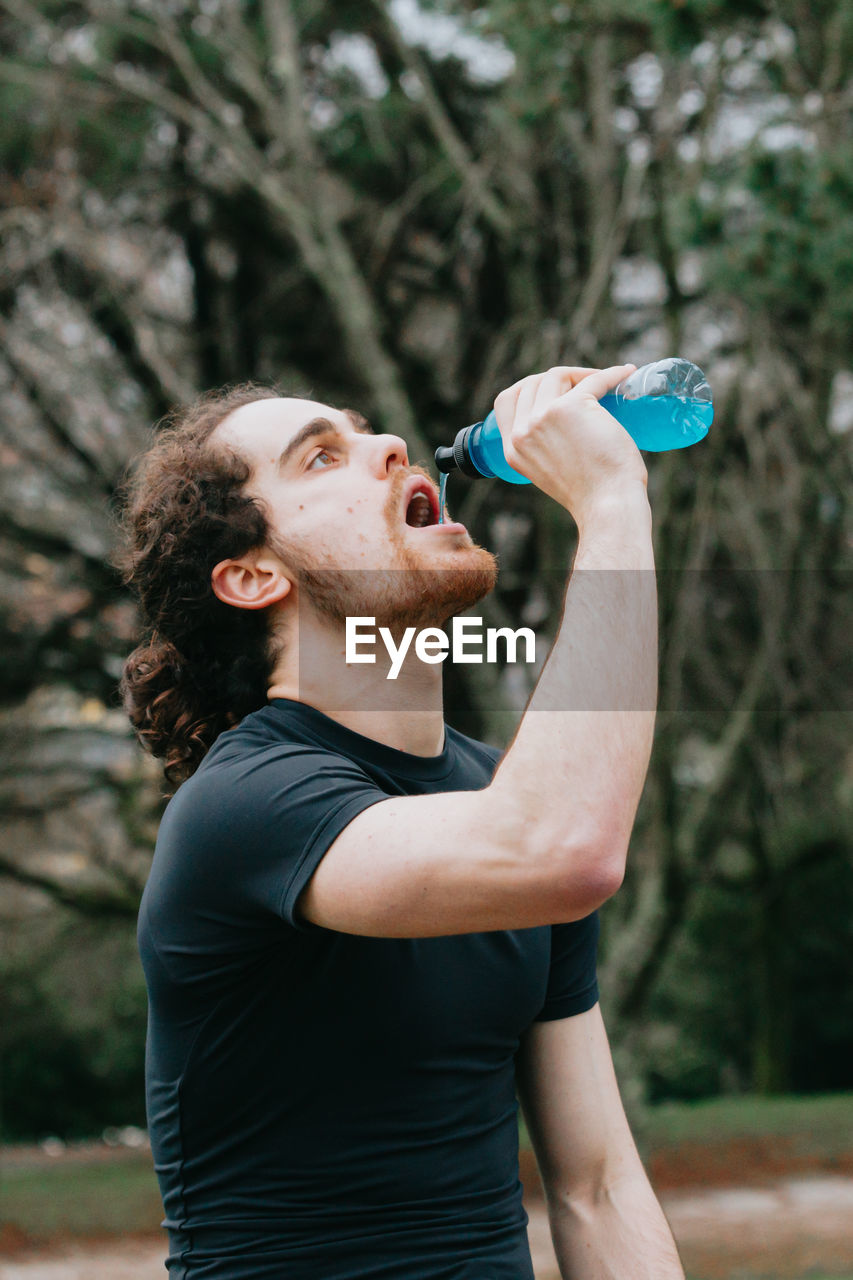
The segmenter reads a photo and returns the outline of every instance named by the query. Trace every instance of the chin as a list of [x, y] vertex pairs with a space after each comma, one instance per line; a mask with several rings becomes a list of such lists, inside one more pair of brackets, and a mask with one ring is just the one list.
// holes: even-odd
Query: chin
[[409, 548], [400, 548], [393, 565], [386, 568], [344, 570], [331, 568], [303, 569], [300, 574], [300, 592], [315, 612], [343, 627], [347, 617], [372, 616], [377, 624], [398, 632], [408, 627], [441, 626], [451, 617], [477, 603], [493, 589], [497, 575], [497, 562], [492, 554], [472, 543], [449, 554], [412, 555]]
[[395, 623], [422, 627], [431, 625], [442, 626], [449, 618], [479, 602], [494, 588], [498, 573], [497, 561], [492, 554], [469, 540], [467, 544], [436, 554], [413, 557], [398, 577], [397, 588], [386, 600]]

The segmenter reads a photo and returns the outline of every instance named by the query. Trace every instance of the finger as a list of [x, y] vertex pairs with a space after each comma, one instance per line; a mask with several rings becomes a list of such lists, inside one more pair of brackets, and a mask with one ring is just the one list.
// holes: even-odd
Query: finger
[[514, 424], [517, 425], [528, 420], [540, 394], [541, 383], [546, 374], [535, 374], [525, 380], [516, 405], [516, 411], [514, 417]]
[[523, 385], [531, 379], [527, 377], [518, 381], [498, 393], [493, 403], [493, 408], [500, 424], [501, 420], [511, 422], [516, 409], [517, 404]]
[[532, 414], [543, 411], [551, 403], [573, 387], [583, 378], [596, 371], [590, 368], [558, 366], [548, 370], [545, 374], [541, 375], [533, 403], [529, 409]]
[[494, 407], [499, 426], [504, 434], [508, 432], [516, 422], [526, 415], [535, 395], [535, 389], [541, 375], [528, 375], [500, 393], [494, 403]]
[[599, 399], [612, 390], [625, 378], [636, 369], [636, 365], [632, 364], [615, 365], [602, 370], [597, 370], [579, 381], [568, 395], [590, 394]]
[[599, 371], [600, 367], [562, 366], [557, 366], [549, 372], [557, 372], [574, 385], [582, 378], [592, 373]]

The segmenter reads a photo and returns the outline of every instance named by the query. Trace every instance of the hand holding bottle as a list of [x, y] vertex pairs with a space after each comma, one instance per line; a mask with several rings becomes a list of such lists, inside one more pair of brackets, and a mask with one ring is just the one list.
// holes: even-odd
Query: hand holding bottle
[[599, 399], [614, 388], [633, 371], [635, 365], [621, 365], [602, 370], [561, 366], [521, 380], [498, 395], [494, 408], [504, 463], [566, 507], [580, 525], [589, 508], [601, 499], [646, 485], [646, 469], [637, 447], [615, 419], [599, 403]]
[[[704, 438], [713, 420], [713, 406], [710, 388], [703, 372], [693, 363], [681, 357], [667, 357], [635, 369], [613, 389], [602, 397], [600, 405], [622, 425], [640, 449], [655, 452], [684, 448]], [[446, 474], [457, 468], [470, 477], [500, 478], [510, 483], [525, 484], [530, 482], [527, 476], [509, 464], [504, 454], [501, 431], [494, 410], [484, 420], [458, 432], [452, 446], [443, 446], [436, 450], [435, 458], [439, 471]], [[540, 380], [562, 374], [570, 387], [594, 370], [562, 368], [537, 376]], [[526, 379], [509, 389], [510, 394], [530, 381]]]

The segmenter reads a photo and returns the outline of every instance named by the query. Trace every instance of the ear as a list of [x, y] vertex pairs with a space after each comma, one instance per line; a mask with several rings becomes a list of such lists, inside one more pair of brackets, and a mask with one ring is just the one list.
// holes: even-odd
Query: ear
[[222, 561], [212, 569], [211, 582], [214, 593], [224, 603], [243, 609], [263, 609], [284, 599], [290, 592], [292, 583], [283, 571], [281, 563], [276, 559], [264, 557], [254, 558], [250, 556], [239, 559]]

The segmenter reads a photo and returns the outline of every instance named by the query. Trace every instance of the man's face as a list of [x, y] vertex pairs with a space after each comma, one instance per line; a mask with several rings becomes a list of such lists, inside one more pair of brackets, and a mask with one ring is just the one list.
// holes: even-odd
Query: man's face
[[245, 489], [263, 503], [271, 531], [270, 546], [301, 594], [318, 611], [340, 623], [348, 616], [369, 615], [388, 626], [441, 624], [488, 593], [496, 578], [496, 562], [490, 553], [475, 545], [462, 524], [438, 524], [438, 493], [434, 482], [422, 468], [409, 466], [404, 440], [394, 435], [375, 435], [361, 415], [307, 400], [282, 398], [256, 401], [233, 412], [216, 430], [213, 440], [232, 447], [253, 469]]

